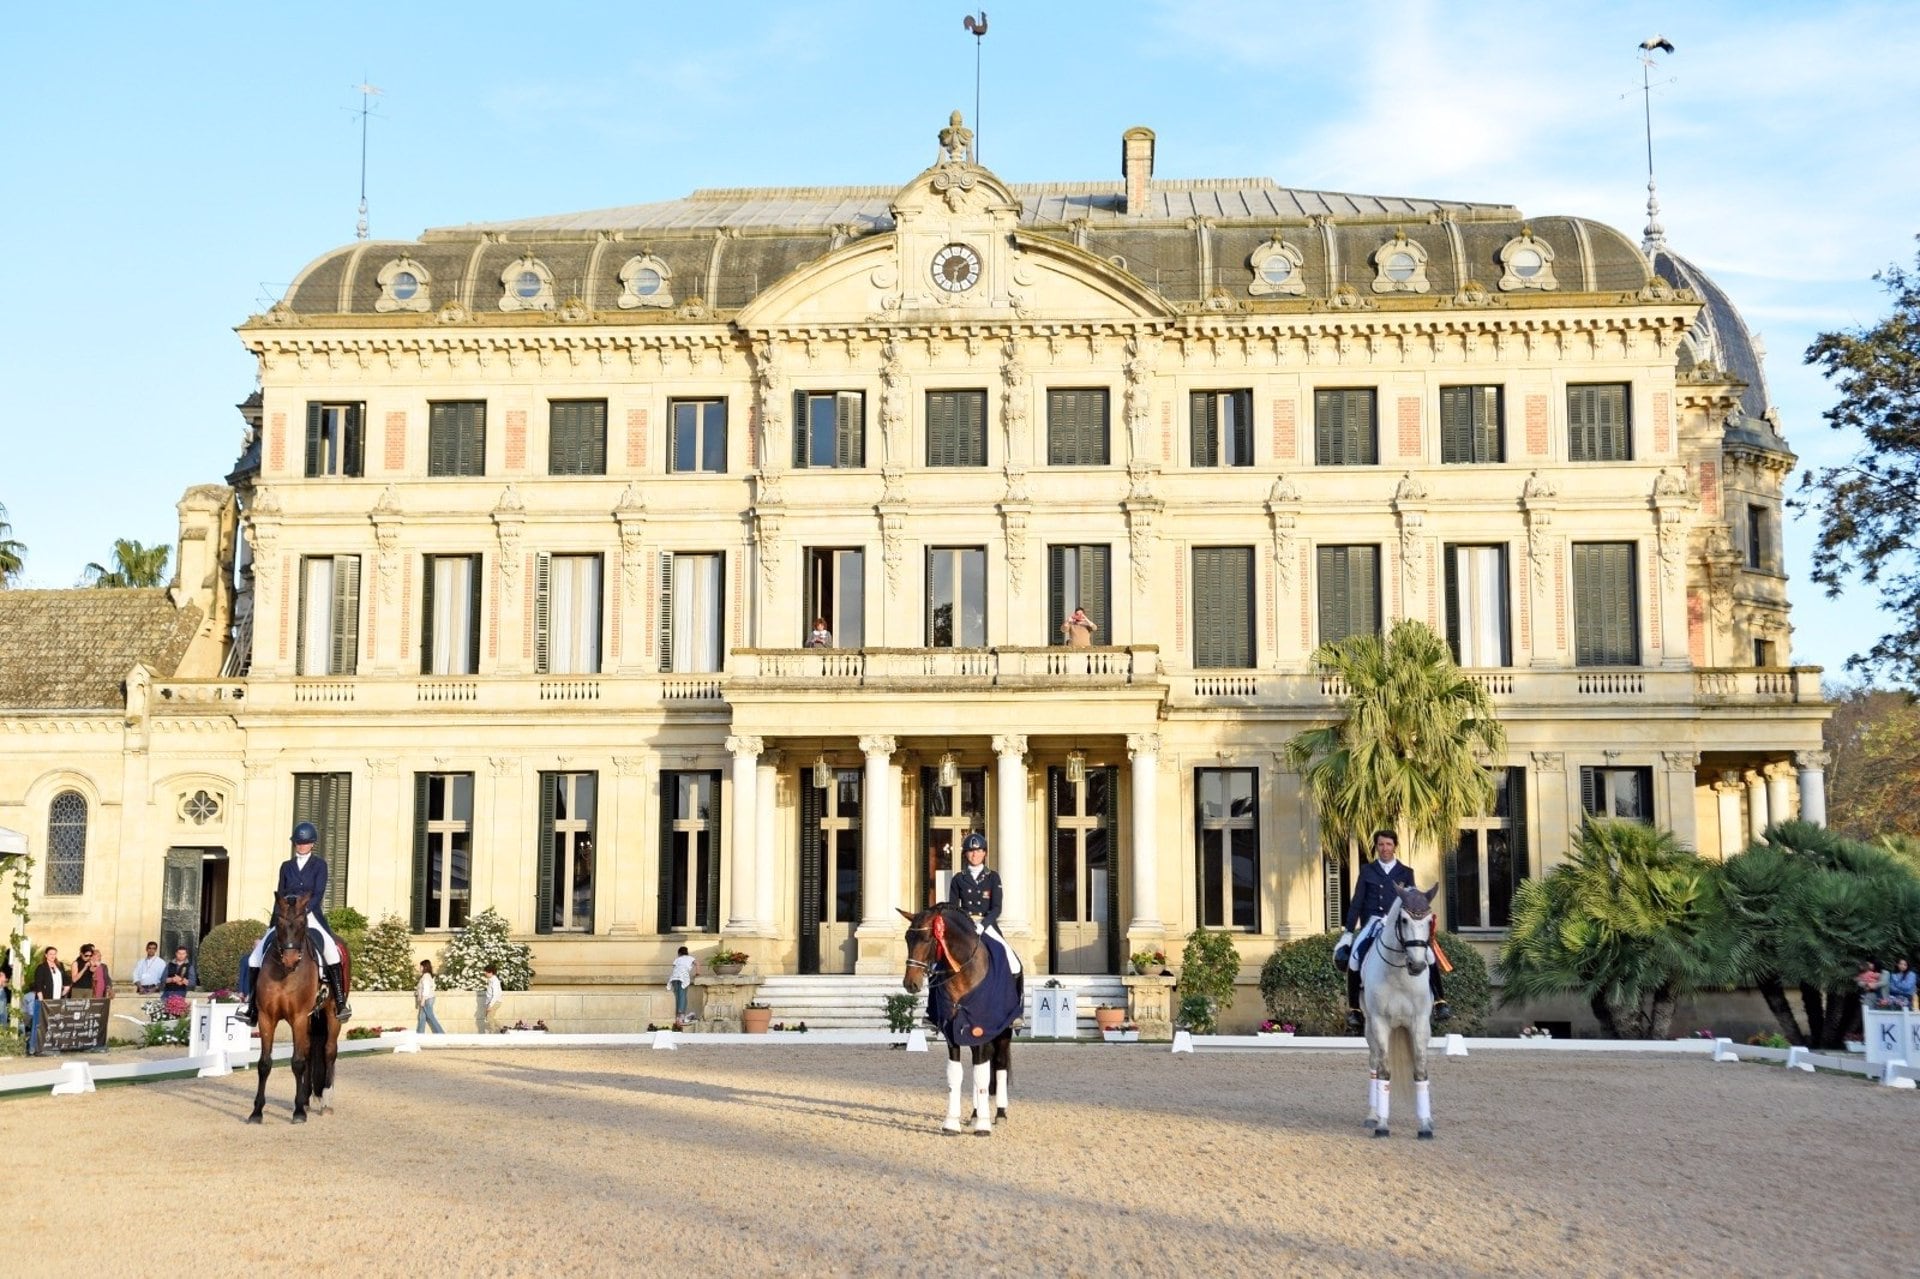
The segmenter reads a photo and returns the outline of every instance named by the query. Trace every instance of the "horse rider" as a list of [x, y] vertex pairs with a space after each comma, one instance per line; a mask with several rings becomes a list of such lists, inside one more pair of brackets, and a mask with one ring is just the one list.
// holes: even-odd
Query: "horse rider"
[[[1363, 942], [1377, 930], [1380, 923], [1395, 902], [1400, 888], [1415, 889], [1413, 870], [1397, 860], [1397, 833], [1384, 829], [1374, 832], [1374, 860], [1362, 867], [1345, 920], [1345, 927], [1334, 952], [1335, 967], [1347, 969], [1348, 1029], [1355, 1033], [1362, 1029], [1360, 956]], [[1442, 993], [1440, 966], [1436, 961], [1427, 967], [1434, 1003], [1431, 1020], [1442, 1023], [1451, 1017], [1451, 1010]]]
[[999, 945], [1005, 956], [1018, 989], [1023, 988], [1024, 979], [1019, 958], [997, 928], [1004, 895], [1002, 882], [998, 873], [986, 866], [987, 842], [983, 834], [972, 831], [963, 842], [964, 869], [951, 880], [949, 902], [970, 916], [982, 934]]
[[[312, 822], [300, 821], [291, 832], [292, 855], [280, 865], [275, 899], [304, 896], [309, 900], [308, 928], [319, 935], [325, 978], [332, 989], [338, 1019], [344, 1023], [352, 1016], [339, 948], [321, 910], [328, 882], [327, 861], [314, 853], [318, 831]], [[249, 1025], [255, 1025], [257, 1016], [252, 997], [256, 973], [263, 960], [267, 941], [273, 931], [271, 925], [254, 947], [240, 974], [242, 1003], [235, 1017]]]

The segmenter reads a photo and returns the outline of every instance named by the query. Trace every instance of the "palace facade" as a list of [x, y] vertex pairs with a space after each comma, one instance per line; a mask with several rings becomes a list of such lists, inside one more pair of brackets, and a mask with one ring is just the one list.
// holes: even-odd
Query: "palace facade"
[[1496, 809], [1414, 863], [1459, 932], [1497, 940], [1515, 882], [1553, 867], [1586, 813], [1641, 817], [1716, 855], [1786, 815], [1823, 816], [1819, 671], [1791, 665], [1780, 486], [1792, 463], [1744, 325], [1724, 295], [1684, 258], [1579, 217], [1526, 217], [1513, 206], [1334, 194], [1251, 180], [1156, 180], [1153, 133], [1127, 130], [1118, 182], [1011, 186], [977, 163], [956, 115], [931, 166], [899, 187], [703, 190], [670, 202], [428, 231], [415, 241], [355, 243], [322, 255], [239, 336], [260, 363], [246, 452], [228, 482], [183, 500], [180, 575], [172, 592], [0, 592], [0, 643], [31, 655], [0, 688], [0, 822], [30, 835], [36, 940], [104, 942], [123, 968], [147, 938], [192, 942], [219, 918], [262, 915], [294, 820], [320, 825], [337, 904], [409, 918], [425, 952], [489, 905], [532, 943], [542, 984], [658, 982], [677, 946], [728, 941], [769, 972], [899, 972], [900, 908], [943, 892], [966, 831], [985, 831], [1008, 889], [1003, 929], [1038, 972], [1101, 973], [1200, 924], [1238, 931], [1251, 967], [1279, 940], [1327, 928], [1352, 870], [1345, 850], [1325, 850], [1283, 743], [1334, 712], [1343, 689], [1309, 660], [1318, 643], [1415, 617], [1443, 632], [1500, 709], [1509, 736]]

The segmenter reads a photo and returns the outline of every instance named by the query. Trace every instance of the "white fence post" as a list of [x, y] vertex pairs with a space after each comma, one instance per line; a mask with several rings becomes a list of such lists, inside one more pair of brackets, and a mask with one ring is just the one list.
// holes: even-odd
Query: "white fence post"
[[51, 1090], [52, 1095], [75, 1095], [94, 1092], [96, 1089], [89, 1065], [84, 1062], [63, 1062], [60, 1068], [62, 1079], [54, 1084]]

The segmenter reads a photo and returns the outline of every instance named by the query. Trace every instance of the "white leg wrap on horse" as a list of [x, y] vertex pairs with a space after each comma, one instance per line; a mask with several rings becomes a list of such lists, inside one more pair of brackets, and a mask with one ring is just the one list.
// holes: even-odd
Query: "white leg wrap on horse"
[[1430, 1094], [1430, 1081], [1417, 1081], [1415, 1085], [1416, 1113], [1417, 1120], [1423, 1125], [1430, 1123], [1432, 1116]]
[[997, 1070], [995, 1074], [997, 1109], [1002, 1110], [1007, 1109], [1009, 1097], [1009, 1072], [1005, 1070]]
[[961, 1092], [965, 1069], [963, 1062], [950, 1059], [947, 1064], [949, 1091], [949, 1101], [947, 1119], [947, 1126], [957, 1131], [960, 1125], [961, 1103]]
[[1379, 1097], [1378, 1112], [1383, 1122], [1388, 1118], [1390, 1107], [1390, 1080], [1385, 1080], [1378, 1081]]
[[975, 1128], [982, 1131], [990, 1129], [992, 1114], [990, 1102], [990, 1095], [993, 1069], [990, 1061], [975, 1063], [973, 1095], [975, 1111]]
[[1375, 1078], [1370, 1081], [1369, 1105], [1372, 1112], [1377, 1115], [1384, 1116], [1387, 1108], [1387, 1081]]

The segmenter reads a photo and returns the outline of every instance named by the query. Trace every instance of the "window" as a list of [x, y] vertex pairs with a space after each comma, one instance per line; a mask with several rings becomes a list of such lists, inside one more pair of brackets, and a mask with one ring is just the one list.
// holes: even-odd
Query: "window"
[[1769, 510], [1763, 506], [1749, 504], [1747, 508], [1746, 566], [1753, 570], [1764, 570], [1768, 568]]
[[597, 774], [590, 772], [542, 772], [539, 776], [540, 813], [536, 917], [536, 932], [593, 932], [595, 873], [595, 835]]
[[1776, 641], [1756, 638], [1753, 642], [1754, 666], [1763, 668], [1775, 666], [1779, 664], [1777, 655], [1778, 651]]
[[599, 555], [556, 555], [543, 553], [535, 558], [535, 669], [538, 674], [597, 674], [600, 670], [602, 559]]
[[793, 465], [797, 468], [859, 468], [865, 465], [864, 440], [864, 394], [859, 392], [797, 392], [795, 396]]
[[715, 553], [664, 553], [660, 559], [660, 670], [674, 672], [709, 672], [722, 670], [724, 579], [722, 555]]
[[1248, 668], [1254, 666], [1253, 604], [1253, 549], [1249, 547], [1199, 547], [1192, 550], [1192, 611], [1195, 667], [1205, 668]]
[[1195, 789], [1200, 923], [1206, 927], [1258, 931], [1259, 834], [1257, 804], [1257, 771], [1252, 769], [1197, 769]]
[[486, 405], [484, 401], [432, 402], [429, 409], [428, 475], [432, 477], [481, 476], [485, 474], [485, 427]]
[[1509, 928], [1514, 891], [1529, 874], [1525, 781], [1525, 771], [1517, 768], [1494, 769], [1495, 791], [1490, 813], [1462, 821], [1456, 847], [1445, 857], [1443, 906], [1452, 929]]
[[1447, 638], [1457, 664], [1466, 668], [1501, 667], [1511, 665], [1506, 576], [1506, 547], [1498, 545], [1488, 546], [1450, 545], [1446, 546]]
[[1634, 666], [1640, 663], [1634, 542], [1575, 544], [1572, 549], [1572, 577], [1576, 666]]
[[1347, 389], [1343, 390], [1316, 390], [1315, 395], [1315, 457], [1317, 465], [1328, 466], [1376, 465], [1378, 461], [1376, 393], [1373, 389]]
[[49, 809], [47, 842], [48, 856], [46, 891], [48, 896], [77, 896], [84, 892], [88, 815], [87, 802], [79, 792], [68, 790], [55, 795]]
[[808, 552], [808, 599], [806, 615], [801, 619], [802, 643], [808, 643], [815, 617], [824, 620], [831, 637], [831, 646], [856, 649], [864, 646], [864, 554], [861, 549], [813, 549]]
[[1251, 391], [1197, 391], [1190, 394], [1191, 463], [1194, 467], [1248, 467], [1253, 463]]
[[1599, 767], [1583, 766], [1580, 770], [1582, 807], [1586, 816], [1624, 819], [1654, 824], [1651, 767]]
[[720, 775], [718, 771], [679, 772], [661, 772], [661, 825], [658, 932], [665, 933], [694, 931], [717, 932], [719, 928]]
[[364, 443], [363, 421], [364, 407], [361, 403], [332, 403], [310, 402], [307, 406], [305, 475], [309, 477], [332, 476], [358, 477], [363, 475]]
[[1443, 464], [1496, 463], [1504, 461], [1503, 416], [1502, 392], [1500, 386], [1453, 386], [1440, 388], [1441, 460]]
[[1067, 644], [1068, 638], [1062, 627], [1076, 608], [1083, 608], [1095, 626], [1093, 641], [1100, 645], [1112, 644], [1110, 592], [1110, 548], [1105, 545], [1057, 545], [1049, 548], [1049, 599], [1048, 634], [1050, 644]]
[[671, 473], [725, 473], [727, 465], [727, 403], [724, 399], [674, 401], [670, 404], [671, 430], [669, 468]]
[[1105, 389], [1057, 389], [1048, 391], [1048, 464], [1056, 466], [1103, 466], [1109, 464], [1109, 392]]
[[1317, 568], [1319, 643], [1333, 643], [1357, 634], [1378, 634], [1380, 629], [1380, 592], [1379, 547], [1370, 545], [1324, 546], [1317, 548]]
[[303, 557], [298, 632], [297, 674], [305, 676], [339, 676], [357, 673], [357, 628], [359, 608], [359, 557], [355, 556]]
[[986, 391], [936, 391], [927, 393], [927, 466], [932, 467], [982, 467], [987, 465], [986, 415], [987, 409]]
[[1630, 460], [1632, 456], [1627, 384], [1595, 384], [1568, 386], [1569, 460], [1577, 462]]
[[346, 906], [349, 865], [349, 845], [351, 810], [351, 773], [294, 774], [293, 821], [313, 823], [320, 834], [316, 851], [328, 865], [328, 884], [324, 902], [313, 904], [317, 910], [330, 911]]
[[425, 556], [420, 666], [423, 675], [471, 675], [478, 672], [480, 642], [480, 557], [472, 555], [436, 556]]
[[985, 646], [986, 590], [985, 553], [984, 548], [929, 548], [927, 555], [928, 604], [927, 621], [927, 643], [930, 648], [977, 648]]
[[416, 773], [412, 911], [413, 931], [458, 929], [467, 923], [471, 908], [474, 777], [471, 773]]
[[605, 475], [607, 470], [607, 403], [603, 400], [551, 401], [549, 423], [549, 475]]

